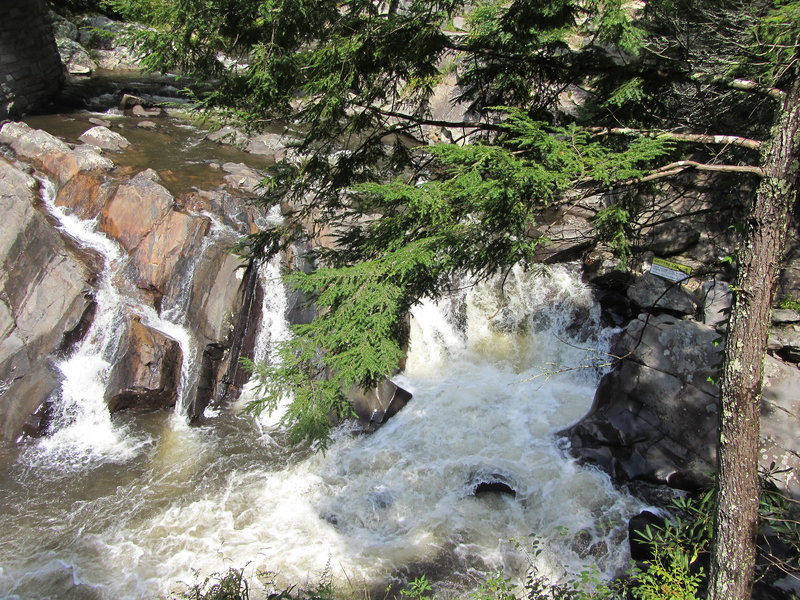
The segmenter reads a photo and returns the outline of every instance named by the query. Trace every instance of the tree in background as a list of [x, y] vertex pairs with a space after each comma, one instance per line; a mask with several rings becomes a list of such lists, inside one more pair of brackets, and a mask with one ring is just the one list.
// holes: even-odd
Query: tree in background
[[[710, 590], [711, 598], [748, 598], [752, 583], [757, 483], [758, 412], [769, 312], [787, 219], [797, 192], [797, 2], [780, 1], [654, 0], [635, 10], [620, 0], [487, 1], [468, 5], [460, 0], [390, 2], [311, 0], [114, 0], [117, 10], [134, 9], [161, 26], [145, 34], [152, 69], [178, 69], [216, 80], [216, 89], [201, 99], [202, 104], [255, 126], [271, 121], [287, 123], [300, 141], [269, 182], [264, 202], [291, 206], [284, 224], [250, 237], [246, 247], [255, 256], [266, 256], [290, 245], [294, 240], [326, 232], [336, 243], [315, 249], [318, 270], [290, 275], [291, 283], [314, 299], [321, 313], [311, 324], [296, 326], [294, 338], [280, 346], [276, 364], [255, 367], [265, 395], [254, 408], [271, 408], [289, 391], [293, 399], [286, 418], [296, 439], [327, 440], [330, 413], [348, 413], [344, 391], [355, 385], [369, 387], [394, 370], [402, 355], [404, 314], [422, 297], [446, 294], [453, 272], [484, 278], [520, 262], [528, 265], [544, 240], [532, 234], [542, 209], [603, 190], [653, 191], [656, 182], [691, 171], [730, 175], [727, 186], [759, 187], [746, 219], [722, 378], [719, 492]], [[597, 234], [624, 255], [630, 252], [629, 232], [636, 215], [636, 193], [630, 193], [596, 214]], [[437, 85], [454, 69], [459, 79], [454, 101], [467, 105], [466, 117], [450, 121], [432, 118], [429, 106]], [[429, 127], [463, 131], [452, 143], [422, 145]], [[466, 31], [453, 31], [452, 18], [467, 13]], [[563, 99], [571, 93], [583, 101], [567, 110]]]

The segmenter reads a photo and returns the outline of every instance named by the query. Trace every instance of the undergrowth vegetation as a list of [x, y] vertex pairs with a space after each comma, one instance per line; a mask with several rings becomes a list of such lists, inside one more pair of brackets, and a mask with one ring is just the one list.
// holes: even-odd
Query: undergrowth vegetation
[[[636, 539], [648, 549], [648, 558], [632, 562], [624, 574], [610, 581], [604, 579], [597, 567], [591, 565], [578, 574], [565, 573], [558, 579], [546, 576], [537, 566], [546, 544], [535, 538], [526, 543], [524, 549], [528, 559], [528, 571], [521, 583], [499, 571], [486, 576], [466, 599], [472, 600], [698, 600], [704, 597], [713, 524], [714, 492], [708, 491], [696, 496], [686, 496], [675, 499], [670, 506], [670, 517], [660, 525], [652, 524], [635, 533]], [[264, 591], [253, 592], [243, 569], [232, 569], [199, 580], [180, 597], [187, 600], [444, 600], [453, 596], [445, 591], [438, 597], [431, 581], [424, 575], [411, 580], [398, 592], [390, 585], [380, 597], [363, 589], [337, 589], [328, 569], [310, 586], [291, 585], [287, 587], [276, 586], [274, 573], [258, 573]], [[800, 580], [800, 503], [781, 492], [775, 481], [775, 473], [766, 473], [762, 480], [761, 515], [758, 575], [763, 580], [786, 576]]]

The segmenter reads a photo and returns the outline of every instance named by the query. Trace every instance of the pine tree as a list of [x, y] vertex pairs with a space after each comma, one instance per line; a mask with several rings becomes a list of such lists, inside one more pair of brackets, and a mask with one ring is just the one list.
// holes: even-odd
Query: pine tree
[[[763, 358], [775, 270], [780, 261], [786, 218], [796, 196], [798, 3], [791, 1], [652, 0], [639, 8], [619, 0], [484, 1], [468, 5], [457, 0], [392, 2], [306, 0], [151, 0], [159, 27], [145, 34], [152, 68], [178, 68], [218, 82], [201, 104], [254, 124], [283, 119], [303, 134], [292, 157], [271, 178], [265, 203], [289, 202], [293, 209], [283, 226], [251, 236], [247, 247], [256, 257], [280, 250], [299, 237], [334, 231], [336, 244], [317, 249], [318, 271], [290, 276], [292, 284], [312, 296], [321, 315], [280, 348], [278, 364], [255, 367], [264, 387], [263, 406], [272, 406], [289, 390], [294, 399], [287, 415], [296, 438], [326, 439], [329, 413], [347, 413], [344, 390], [353, 385], [369, 386], [392, 371], [402, 353], [403, 316], [420, 297], [445, 293], [450, 273], [466, 272], [480, 278], [530, 260], [543, 240], [531, 235], [541, 209], [599, 190], [639, 188], [692, 170], [736, 175], [727, 186], [760, 186], [746, 228], [722, 382], [719, 502], [710, 592], [714, 598], [747, 599], [751, 585], [754, 511], [761, 369], [742, 370], [743, 358], [757, 366]], [[467, 118], [452, 122], [433, 119], [428, 108], [435, 87], [455, 67], [460, 84], [454, 100], [468, 105]], [[612, 205], [596, 216], [597, 230], [625, 253], [628, 228], [635, 217], [626, 205]], [[459, 128], [465, 135], [454, 143], [423, 146], [425, 127]], [[468, 13], [467, 32], [449, 32], [452, 17]], [[568, 111], [563, 98], [573, 92], [587, 99]], [[746, 488], [728, 487], [736, 481], [748, 482]], [[114, 0], [121, 10], [132, 1]]]

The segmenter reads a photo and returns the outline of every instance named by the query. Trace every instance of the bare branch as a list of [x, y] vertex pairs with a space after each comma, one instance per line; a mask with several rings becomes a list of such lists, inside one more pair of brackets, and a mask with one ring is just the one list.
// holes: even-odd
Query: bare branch
[[763, 144], [762, 141], [731, 135], [714, 135], [643, 130], [632, 128], [588, 127], [584, 130], [601, 135], [619, 135], [642, 136], [671, 141], [718, 145], [731, 145], [759, 151]]

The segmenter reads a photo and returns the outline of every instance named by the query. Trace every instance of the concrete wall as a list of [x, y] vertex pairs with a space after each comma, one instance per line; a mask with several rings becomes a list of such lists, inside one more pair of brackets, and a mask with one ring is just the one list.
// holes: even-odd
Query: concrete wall
[[0, 19], [0, 119], [16, 118], [47, 103], [58, 91], [64, 80], [64, 72], [53, 35], [52, 27], [45, 0], [0, 0]]

